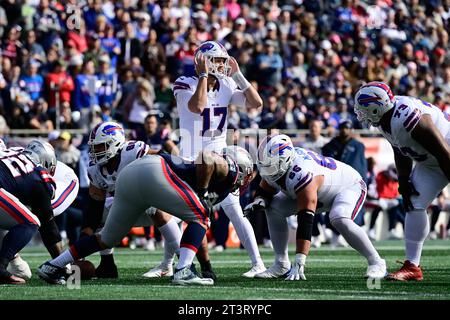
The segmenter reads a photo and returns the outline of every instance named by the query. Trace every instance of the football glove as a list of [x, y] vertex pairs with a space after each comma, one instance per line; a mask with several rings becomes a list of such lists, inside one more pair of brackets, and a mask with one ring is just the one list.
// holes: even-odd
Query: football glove
[[206, 190], [203, 190], [198, 192], [198, 195], [201, 202], [207, 211], [208, 217], [211, 217], [214, 211], [213, 210], [214, 203], [217, 202], [218, 196], [216, 193], [210, 193]]
[[246, 206], [243, 211], [244, 216], [246, 217], [251, 214], [255, 212], [257, 212], [264, 211], [266, 208], [266, 203], [264, 199], [260, 197], [258, 197], [254, 199], [254, 201]]
[[306, 255], [302, 254], [296, 254], [296, 258], [294, 263], [293, 263], [291, 268], [285, 280], [293, 281], [296, 280], [306, 280], [306, 278], [304, 274], [304, 270], [306, 258]]
[[413, 205], [411, 201], [411, 197], [414, 195], [419, 196], [420, 194], [415, 188], [413, 184], [409, 178], [399, 178], [399, 186], [398, 190], [399, 192], [402, 196], [404, 209], [407, 212], [414, 210], [414, 209]]

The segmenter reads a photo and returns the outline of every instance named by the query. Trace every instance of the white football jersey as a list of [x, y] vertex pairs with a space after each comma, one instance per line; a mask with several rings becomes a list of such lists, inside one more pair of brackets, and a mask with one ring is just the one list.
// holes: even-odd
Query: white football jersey
[[391, 121], [391, 133], [384, 132], [380, 126], [379, 128], [384, 137], [392, 144], [393, 148], [398, 150], [404, 155], [418, 162], [423, 162], [432, 165], [438, 165], [436, 159], [423, 147], [411, 137], [411, 133], [421, 118], [425, 114], [429, 114], [434, 124], [448, 142], [450, 141], [450, 116], [442, 112], [438, 107], [413, 97], [403, 96], [395, 96], [394, 112]]
[[358, 172], [348, 165], [329, 157], [325, 157], [322, 155], [306, 149], [300, 148], [295, 148], [296, 154], [290, 168], [286, 174], [285, 183], [286, 188], [282, 189], [276, 182], [267, 182], [273, 187], [282, 192], [292, 199], [297, 199], [297, 193], [305, 188], [312, 180], [316, 176], [324, 176], [324, 182], [318, 191], [318, 209], [327, 209], [331, 208], [333, 201], [337, 195], [346, 189], [362, 181], [362, 178]]
[[198, 77], [185, 77], [181, 76], [175, 81], [173, 87], [174, 95], [176, 99], [180, 122], [180, 135], [181, 139], [180, 148], [180, 153], [182, 157], [194, 160], [200, 151], [204, 149], [215, 151], [219, 151], [226, 147], [226, 140], [228, 107], [231, 103], [240, 107], [245, 107], [246, 99], [244, 93], [238, 89], [236, 84], [232, 78], [226, 77], [217, 81], [216, 87], [213, 91], [208, 91], [207, 105], [201, 114], [191, 112], [188, 107], [188, 103], [197, 88], [198, 81]]
[[55, 196], [51, 202], [53, 210], [54, 216], [57, 216], [65, 211], [73, 202], [75, 200], [79, 190], [79, 180], [74, 171], [69, 167], [63, 163], [58, 160], [56, 168], [53, 178], [56, 184]]
[[120, 152], [120, 161], [118, 166], [116, 170], [110, 173], [105, 166], [100, 166], [91, 162], [88, 168], [88, 174], [91, 184], [96, 187], [100, 189], [105, 190], [109, 193], [112, 193], [115, 189], [115, 185], [119, 172], [126, 166], [130, 163], [146, 154], [149, 149], [148, 145], [141, 141], [127, 141], [124, 145]]

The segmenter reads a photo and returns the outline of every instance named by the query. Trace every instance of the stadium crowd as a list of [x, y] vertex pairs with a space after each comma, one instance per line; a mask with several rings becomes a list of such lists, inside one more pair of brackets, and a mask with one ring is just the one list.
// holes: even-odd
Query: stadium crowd
[[[398, 95], [416, 96], [450, 111], [450, 66], [449, 33], [450, 0], [386, 0], [295, 0], [291, 1], [189, 0], [117, 0], [60, 1], [48, 0], [1, 0], [0, 5], [0, 133], [8, 143], [8, 129], [34, 129], [49, 132], [55, 129], [90, 129], [101, 121], [116, 120], [131, 130], [133, 138], [145, 139], [147, 129], [145, 123], [147, 115], [156, 115], [164, 131], [176, 125], [177, 115], [171, 85], [179, 75], [195, 76], [194, 51], [203, 41], [212, 40], [222, 43], [237, 61], [245, 77], [255, 85], [264, 101], [263, 107], [245, 112], [231, 105], [229, 109], [229, 128], [306, 129], [314, 123], [332, 133], [346, 119], [350, 128], [364, 128], [353, 113], [353, 94], [363, 82], [375, 80], [387, 82]], [[76, 169], [80, 159], [86, 158], [85, 141], [75, 147], [68, 132], [50, 136], [62, 160]]]

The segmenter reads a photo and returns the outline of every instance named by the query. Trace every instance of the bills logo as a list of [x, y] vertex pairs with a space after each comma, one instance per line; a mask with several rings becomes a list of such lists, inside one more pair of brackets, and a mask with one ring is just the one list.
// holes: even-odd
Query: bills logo
[[198, 49], [198, 50], [203, 53], [204, 53], [214, 48], [214, 45], [211, 43], [207, 43], [203, 45]]
[[113, 136], [117, 134], [118, 133], [123, 135], [123, 129], [120, 127], [112, 125], [106, 125], [102, 130], [103, 133], [107, 135], [113, 135]]
[[275, 146], [270, 150], [270, 154], [272, 155], [276, 155], [283, 156], [286, 149], [287, 150], [292, 150], [292, 147], [287, 143], [283, 144], [280, 144]]
[[378, 96], [372, 96], [364, 94], [361, 94], [358, 98], [358, 103], [363, 106], [367, 107], [371, 104], [375, 104], [381, 106], [383, 105], [381, 101], [383, 100]]

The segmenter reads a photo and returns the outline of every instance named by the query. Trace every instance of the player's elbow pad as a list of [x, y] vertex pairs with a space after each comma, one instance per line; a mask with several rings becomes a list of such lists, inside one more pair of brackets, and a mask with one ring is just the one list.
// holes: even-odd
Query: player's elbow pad
[[61, 241], [61, 236], [58, 228], [54, 219], [52, 219], [40, 226], [39, 230], [41, 237], [42, 240], [44, 244], [47, 248], [52, 246]]
[[89, 197], [88, 205], [87, 209], [83, 214], [83, 229], [87, 227], [88, 227], [95, 231], [100, 225], [102, 221], [105, 202], [105, 200], [96, 200], [91, 197]]
[[254, 199], [255, 197], [255, 199], [259, 197], [263, 199], [266, 203], [266, 207], [268, 207], [274, 196], [272, 193], [265, 190], [260, 186], [258, 184], [257, 190], [256, 188]]
[[306, 240], [311, 241], [312, 233], [314, 218], [314, 211], [306, 209], [302, 210], [300, 210], [297, 214], [298, 225], [296, 233], [296, 239], [299, 240]]

